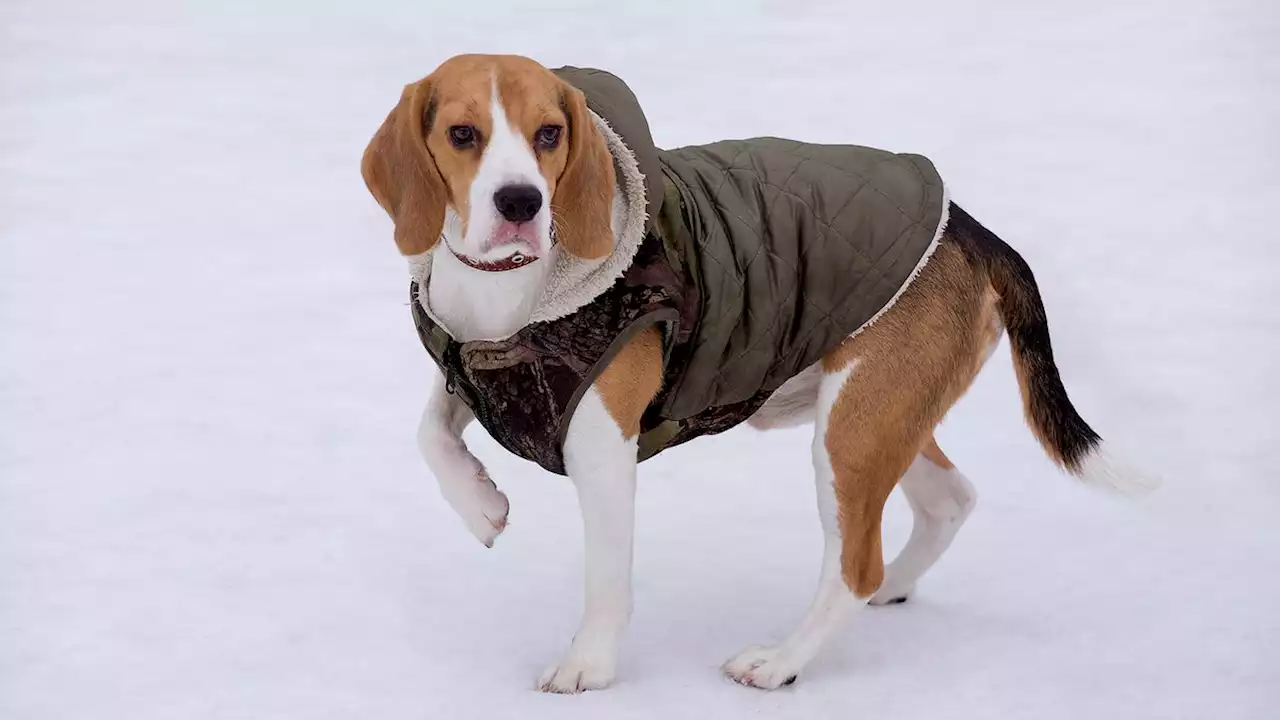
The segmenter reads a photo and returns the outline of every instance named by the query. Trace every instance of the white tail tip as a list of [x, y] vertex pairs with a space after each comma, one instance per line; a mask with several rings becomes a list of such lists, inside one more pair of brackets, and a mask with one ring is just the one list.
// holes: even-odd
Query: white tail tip
[[1148, 494], [1160, 487], [1161, 481], [1158, 476], [1132, 466], [1109, 454], [1104, 444], [1099, 444], [1083, 460], [1074, 474], [1086, 484], [1123, 495], [1135, 496]]

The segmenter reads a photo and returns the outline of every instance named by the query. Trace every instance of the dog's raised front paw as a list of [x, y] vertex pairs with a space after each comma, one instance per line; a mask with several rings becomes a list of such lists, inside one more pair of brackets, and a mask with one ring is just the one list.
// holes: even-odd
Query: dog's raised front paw
[[761, 689], [772, 690], [795, 682], [799, 669], [786, 661], [776, 647], [751, 646], [723, 664], [722, 669], [729, 678], [740, 684]]
[[445, 498], [464, 522], [471, 533], [487, 547], [492, 547], [496, 538], [506, 528], [509, 509], [508, 497], [498, 489], [482, 467], [470, 478], [441, 482], [441, 488]]
[[539, 681], [539, 690], [543, 692], [566, 694], [574, 694], [589, 690], [597, 690], [606, 688], [613, 682], [616, 670], [613, 658], [587, 657], [570, 650], [569, 654], [561, 663], [551, 666], [544, 672]]

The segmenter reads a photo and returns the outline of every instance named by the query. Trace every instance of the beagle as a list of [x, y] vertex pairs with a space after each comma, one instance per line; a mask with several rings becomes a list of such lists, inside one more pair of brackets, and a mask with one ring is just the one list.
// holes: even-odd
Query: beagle
[[[966, 390], [1007, 331], [1028, 424], [1053, 462], [1086, 482], [1121, 490], [1146, 489], [1146, 477], [1109, 461], [1101, 439], [1071, 406], [1054, 362], [1043, 304], [1030, 268], [1016, 252], [947, 198], [926, 160], [849, 146], [816, 146], [770, 138], [672, 152], [655, 149], [634, 99], [617, 79], [600, 71], [555, 72], [519, 55], [460, 55], [408, 87], [364, 152], [362, 172], [369, 191], [393, 220], [395, 242], [410, 264], [413, 309], [422, 339], [443, 371], [417, 431], [420, 449], [445, 498], [475, 537], [489, 547], [507, 524], [508, 500], [461, 438], [475, 417], [507, 448], [571, 479], [578, 493], [585, 530], [585, 611], [566, 653], [539, 678], [539, 689], [564, 694], [605, 687], [614, 680], [620, 644], [630, 616], [635, 478], [638, 461], [665, 447], [747, 421], [759, 430], [813, 422], [812, 456], [825, 549], [818, 591], [806, 615], [790, 634], [774, 645], [748, 647], [722, 665], [727, 676], [744, 685], [771, 690], [791, 683], [850, 615], [863, 606], [902, 603], [950, 544], [975, 505], [976, 491], [932, 438], [935, 427]], [[914, 528], [902, 552], [886, 567], [881, 546], [881, 516], [893, 488], [902, 487], [914, 515]], [[868, 309], [835, 322], [845, 296], [872, 297]], [[850, 252], [829, 239], [876, 231], [890, 228]], [[694, 381], [685, 378], [709, 351], [715, 366]], [[862, 203], [880, 203], [855, 225], [843, 219]], [[746, 390], [724, 378], [759, 376]], [[737, 296], [725, 289], [740, 281], [752, 286]]]

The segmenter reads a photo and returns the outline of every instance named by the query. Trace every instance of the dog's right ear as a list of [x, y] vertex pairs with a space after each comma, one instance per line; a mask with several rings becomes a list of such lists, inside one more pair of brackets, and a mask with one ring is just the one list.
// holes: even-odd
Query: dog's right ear
[[395, 241], [401, 253], [406, 256], [417, 255], [431, 249], [441, 237], [447, 197], [446, 187], [426, 143], [432, 100], [431, 77], [405, 87], [400, 101], [387, 117], [366, 148], [361, 163], [362, 176], [370, 192], [393, 220]]

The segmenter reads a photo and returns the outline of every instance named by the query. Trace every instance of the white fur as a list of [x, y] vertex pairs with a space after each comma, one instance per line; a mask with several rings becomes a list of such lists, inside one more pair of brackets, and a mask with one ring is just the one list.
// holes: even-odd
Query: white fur
[[582, 621], [564, 658], [543, 673], [538, 688], [547, 692], [573, 693], [606, 687], [614, 679], [621, 637], [630, 619], [632, 607], [631, 571], [632, 565], [637, 438], [625, 438], [594, 387], [584, 395], [570, 423], [564, 449], [565, 467], [577, 490], [584, 527], [585, 557], [585, 600]]
[[[607, 290], [630, 265], [644, 235], [646, 204], [644, 180], [633, 154], [602, 118], [591, 115], [612, 153], [618, 180], [612, 206], [613, 252], [601, 261], [584, 261], [560, 250], [551, 240], [550, 198], [527, 139], [509, 127], [496, 90], [493, 101], [494, 130], [472, 187], [468, 222], [448, 210], [441, 241], [432, 251], [408, 258], [412, 276], [421, 285], [417, 302], [458, 341], [504, 339], [531, 322], [556, 319], [572, 313]], [[582, 621], [565, 656], [541, 675], [539, 689], [567, 693], [605, 687], [615, 676], [620, 642], [630, 616], [637, 438], [625, 438], [594, 386], [584, 396], [571, 420], [564, 449], [565, 467], [577, 490], [584, 524], [585, 560], [585, 600]], [[866, 604], [845, 583], [840, 565], [843, 548], [831, 462], [825, 446], [828, 418], [835, 400], [857, 370], [858, 360], [840, 372], [825, 374], [817, 363], [783, 385], [750, 421], [757, 428], [787, 427], [814, 420], [813, 458], [825, 548], [819, 585], [811, 606], [797, 627], [776, 647], [749, 647], [724, 664], [725, 673], [740, 683], [773, 690], [797, 675], [856, 610]], [[509, 503], [460, 438], [472, 415], [456, 396], [445, 393], [443, 379], [437, 383], [419, 429], [419, 445], [447, 500], [477, 538], [489, 547], [505, 526]], [[910, 539], [897, 559], [886, 568], [886, 583], [870, 602], [883, 602], [906, 594], [945, 551], [977, 500], [972, 485], [957, 471], [940, 468], [918, 456], [901, 481], [916, 521]], [[541, 259], [525, 267], [495, 274], [479, 271], [460, 262], [449, 249], [483, 260], [507, 256], [508, 250], [482, 250], [499, 221], [491, 196], [506, 183], [529, 183], [543, 191], [545, 203], [535, 222]], [[1116, 488], [1146, 487], [1140, 474], [1117, 471], [1101, 448], [1087, 459], [1078, 474], [1088, 482]], [[943, 211], [931, 245], [896, 295], [853, 335], [874, 323], [894, 305], [935, 252], [948, 220], [949, 200], [944, 187]]]
[[815, 405], [818, 399], [818, 391], [822, 376], [821, 362], [812, 365], [788, 380], [770, 396], [768, 400], [748, 419], [748, 423], [756, 429], [763, 430], [793, 427], [815, 421]]
[[841, 572], [842, 538], [838, 520], [838, 509], [834, 485], [834, 473], [826, 446], [826, 435], [830, 412], [839, 394], [859, 365], [856, 360], [843, 370], [823, 375], [819, 384], [816, 408], [815, 433], [812, 446], [818, 508], [824, 534], [824, 553], [818, 589], [810, 608], [798, 626], [777, 647], [751, 646], [726, 662], [722, 668], [730, 678], [742, 684], [765, 689], [776, 689], [795, 677], [841, 627], [849, 616], [863, 604], [846, 585]]
[[886, 567], [884, 583], [869, 601], [874, 605], [880, 605], [908, 597], [923, 574], [932, 567], [947, 549], [976, 504], [977, 492], [971, 483], [955, 468], [946, 469], [934, 464], [922, 454], [917, 456], [899, 483], [913, 512], [913, 527], [908, 541], [897, 557]]
[[505, 527], [509, 508], [508, 500], [490, 478], [482, 463], [470, 452], [460, 437], [475, 416], [457, 395], [446, 392], [444, 377], [439, 377], [434, 387], [418, 429], [418, 444], [423, 457], [438, 482], [442, 494], [473, 535], [489, 548]]
[[[633, 155], [602, 119], [592, 114], [612, 153], [618, 178], [612, 205], [613, 253], [599, 261], [583, 261], [550, 244], [549, 201], [539, 213], [539, 240], [549, 249], [528, 266], [495, 274], [477, 270], [456, 259], [453, 250], [480, 259], [492, 259], [479, 249], [499, 222], [491, 196], [502, 184], [527, 182], [547, 191], [527, 143], [505, 122], [505, 112], [495, 92], [493, 105], [494, 127], [471, 191], [468, 223], [448, 208], [441, 241], [432, 251], [408, 258], [411, 275], [421, 285], [417, 300], [427, 313], [459, 342], [504, 339], [530, 323], [568, 315], [607, 290], [630, 265], [644, 235], [646, 202], [643, 176]], [[583, 396], [569, 426], [564, 451], [566, 470], [577, 489], [584, 522], [586, 597], [582, 622], [563, 660], [546, 670], [538, 685], [543, 691], [568, 693], [607, 686], [614, 678], [620, 641], [631, 615], [631, 572], [637, 439], [625, 438], [594, 387]], [[457, 397], [446, 393], [442, 380], [434, 390], [419, 430], [419, 445], [448, 502], [475, 536], [489, 547], [505, 525], [509, 503], [459, 437], [473, 417]], [[501, 248], [489, 255], [505, 256]]]
[[1088, 485], [1124, 495], [1136, 496], [1150, 493], [1159, 487], [1160, 479], [1156, 476], [1130, 465], [1110, 454], [1106, 443], [1101, 443], [1081, 462], [1079, 471], [1074, 474]]
[[511, 185], [530, 185], [538, 189], [543, 198], [542, 206], [530, 222], [534, 235], [524, 239], [534, 243], [534, 255], [543, 256], [551, 246], [551, 215], [548, 183], [542, 174], [529, 138], [518, 128], [512, 125], [503, 105], [495, 78], [492, 85], [490, 108], [492, 124], [488, 137], [484, 138], [484, 147], [482, 157], [468, 192], [469, 215], [464, 235], [461, 223], [450, 227], [446, 225], [443, 240], [456, 251], [478, 260], [495, 260], [510, 256], [510, 250], [497, 247], [485, 250], [485, 244], [504, 221], [494, 202], [494, 195], [501, 188]]
[[[425, 308], [452, 337], [460, 341], [505, 339], [529, 323], [546, 280], [551, 250], [551, 214], [547, 182], [541, 173], [528, 139], [510, 124], [495, 83], [491, 101], [492, 126], [467, 198], [470, 210], [466, 223], [452, 208], [447, 206], [441, 239], [429, 253], [412, 257], [410, 263], [426, 294]], [[487, 272], [470, 267], [457, 258], [455, 252], [480, 261], [494, 261], [511, 255], [514, 246], [485, 247], [503, 221], [494, 202], [494, 194], [506, 185], [530, 185], [541, 191], [544, 202], [530, 223], [534, 255], [543, 259], [520, 268], [503, 272]]]
[[[408, 257], [411, 277], [419, 282], [418, 300], [428, 315], [458, 341], [505, 339], [529, 323], [556, 319], [572, 313], [607, 290], [629, 267], [643, 239], [647, 220], [644, 178], [633, 154], [602, 118], [592, 113], [592, 118], [613, 155], [618, 182], [613, 196], [611, 224], [614, 235], [614, 251], [603, 259], [590, 261], [577, 258], [554, 245], [537, 261], [518, 269], [493, 274], [475, 269], [460, 262], [447, 248], [472, 247], [470, 241], [461, 241], [463, 224], [455, 212], [448, 208], [441, 242], [432, 251]], [[495, 131], [472, 188], [472, 216], [467, 229], [487, 228], [485, 217], [497, 217], [491, 198], [498, 180], [512, 176], [499, 171], [528, 172], [520, 153], [533, 157], [526, 141], [511, 131], [501, 135]], [[499, 101], [495, 99], [495, 117], [506, 117]], [[545, 191], [545, 180], [537, 173], [538, 182], [530, 182]], [[546, 212], [549, 233], [549, 198], [539, 216]], [[483, 174], [485, 189], [477, 190]]]
[[[537, 298], [545, 283], [547, 263], [540, 260], [519, 268], [502, 272], [488, 272], [469, 267], [460, 260], [441, 242], [428, 253], [434, 256], [430, 281], [425, 287], [425, 303], [422, 285], [419, 291], [419, 300], [434, 319], [458, 342], [506, 339], [528, 324]], [[456, 216], [452, 210], [448, 210], [445, 217]]]

